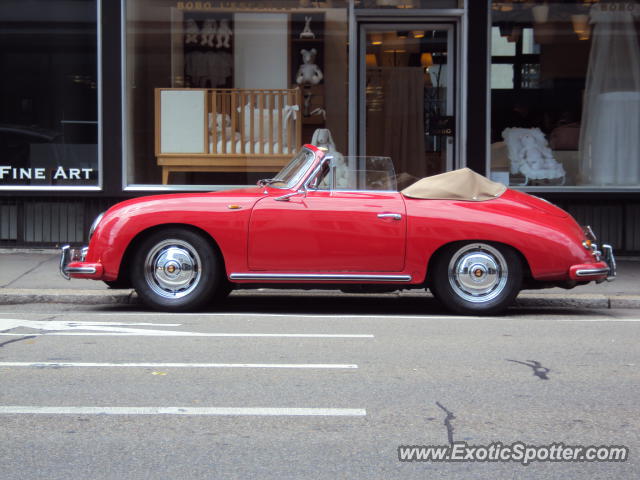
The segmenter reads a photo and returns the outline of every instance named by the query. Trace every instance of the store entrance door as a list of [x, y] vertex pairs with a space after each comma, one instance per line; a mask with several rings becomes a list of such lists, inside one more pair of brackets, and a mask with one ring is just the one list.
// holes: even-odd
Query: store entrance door
[[398, 177], [398, 187], [402, 188], [417, 178], [444, 172], [457, 167], [455, 147], [456, 124], [455, 107], [456, 78], [454, 52], [455, 24], [413, 23], [381, 23], [360, 23], [359, 28], [359, 151], [368, 156], [388, 156], [392, 158]]

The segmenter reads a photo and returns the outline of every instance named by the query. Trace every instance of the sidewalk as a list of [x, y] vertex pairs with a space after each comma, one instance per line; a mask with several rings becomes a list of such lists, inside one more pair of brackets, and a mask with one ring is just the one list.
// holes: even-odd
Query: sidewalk
[[[62, 278], [58, 271], [59, 252], [55, 250], [22, 250], [0, 249], [0, 304], [49, 303], [110, 304], [123, 304], [138, 303], [134, 290], [111, 290], [102, 282], [98, 281], [73, 279], [69, 281]], [[517, 299], [518, 305], [536, 307], [609, 308], [640, 308], [640, 258], [618, 258], [618, 274], [615, 281], [588, 285], [569, 290], [559, 288], [540, 290], [524, 290]], [[289, 295], [334, 295], [333, 292], [319, 291], [277, 291]], [[258, 295], [273, 294], [274, 290], [244, 290], [231, 295]], [[425, 295], [417, 291], [408, 291], [397, 294], [386, 294], [383, 296], [406, 296]]]

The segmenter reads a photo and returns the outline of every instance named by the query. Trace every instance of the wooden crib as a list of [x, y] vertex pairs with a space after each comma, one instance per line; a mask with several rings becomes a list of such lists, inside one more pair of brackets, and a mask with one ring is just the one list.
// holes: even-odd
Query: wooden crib
[[278, 172], [301, 147], [301, 93], [299, 88], [282, 90], [156, 88], [155, 93], [155, 154], [158, 165], [162, 167], [162, 184], [168, 184], [170, 172]]

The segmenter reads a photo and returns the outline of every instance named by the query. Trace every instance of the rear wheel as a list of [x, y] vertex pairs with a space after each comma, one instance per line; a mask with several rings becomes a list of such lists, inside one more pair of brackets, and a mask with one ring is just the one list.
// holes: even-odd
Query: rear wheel
[[520, 290], [523, 276], [522, 263], [517, 253], [507, 246], [482, 242], [454, 243], [441, 251], [435, 261], [430, 279], [430, 287], [435, 296], [447, 307], [459, 313], [475, 315], [489, 315], [499, 313], [512, 303]]
[[139, 245], [134, 257], [131, 276], [134, 287], [144, 303], [155, 309], [166, 311], [186, 311], [198, 309], [213, 299], [219, 289], [223, 289], [221, 265], [218, 256], [209, 241], [199, 234], [190, 230], [177, 228], [155, 231]]

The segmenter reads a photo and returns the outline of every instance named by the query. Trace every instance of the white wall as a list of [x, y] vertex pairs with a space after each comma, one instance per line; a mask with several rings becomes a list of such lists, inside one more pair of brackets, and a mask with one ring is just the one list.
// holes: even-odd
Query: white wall
[[287, 76], [288, 72], [288, 14], [255, 13], [235, 13], [234, 18], [234, 56], [235, 60], [234, 79], [234, 88], [269, 89], [283, 89], [288, 88]]

